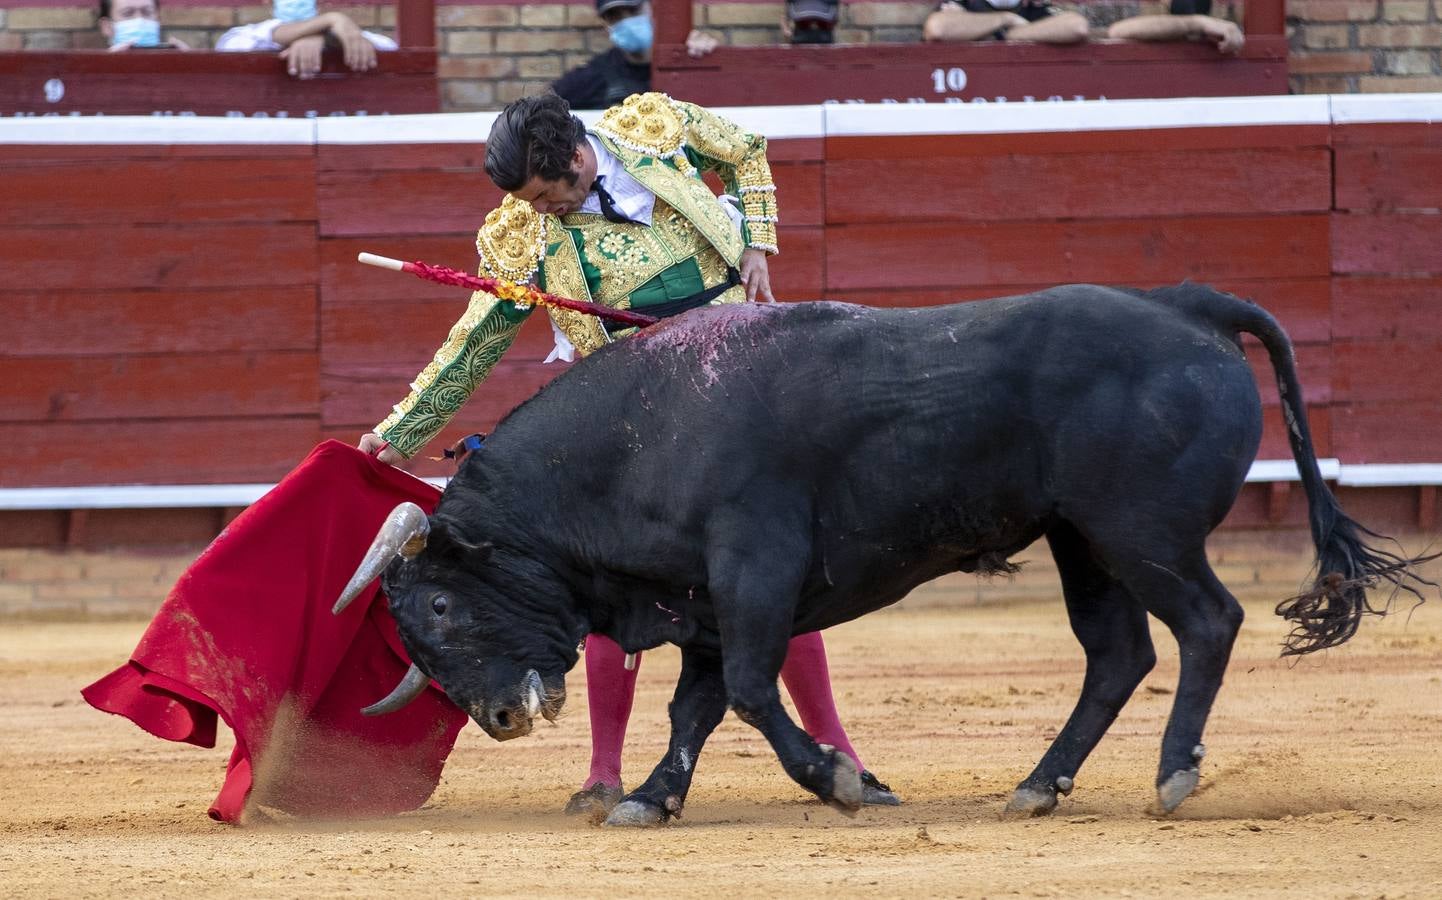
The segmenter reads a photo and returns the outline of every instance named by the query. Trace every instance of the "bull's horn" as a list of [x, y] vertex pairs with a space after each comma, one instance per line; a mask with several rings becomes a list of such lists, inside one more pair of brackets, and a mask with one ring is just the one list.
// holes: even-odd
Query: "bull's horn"
[[378, 716], [394, 712], [406, 706], [424, 692], [431, 680], [413, 662], [401, 681], [388, 696], [376, 703], [362, 709], [361, 713], [366, 716]]
[[386, 569], [396, 555], [410, 559], [424, 549], [430, 526], [426, 513], [415, 503], [405, 502], [394, 508], [381, 527], [359, 567], [334, 605], [332, 614], [339, 614], [378, 576]]
[[526, 681], [527, 697], [527, 714], [534, 718], [542, 709], [543, 684], [540, 675], [534, 670], [529, 670]]

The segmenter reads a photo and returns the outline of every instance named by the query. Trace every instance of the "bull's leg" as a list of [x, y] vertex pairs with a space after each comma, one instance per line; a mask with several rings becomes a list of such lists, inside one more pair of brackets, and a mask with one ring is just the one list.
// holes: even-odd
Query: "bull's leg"
[[728, 646], [724, 666], [729, 703], [741, 719], [761, 731], [771, 745], [788, 775], [799, 784], [839, 811], [852, 816], [861, 807], [863, 794], [859, 771], [850, 757], [826, 745], [819, 745], [790, 719], [781, 703], [775, 679], [784, 655], [785, 631], [778, 631], [783, 637], [780, 656], [773, 658], [768, 650], [758, 654], [755, 646], [739, 650]]
[[1239, 603], [1217, 579], [1201, 549], [1171, 566], [1152, 560], [1141, 560], [1121, 571], [1121, 577], [1137, 597], [1171, 630], [1180, 648], [1180, 675], [1172, 712], [1163, 739], [1157, 782], [1159, 807], [1170, 813], [1194, 790], [1199, 781], [1199, 764], [1204, 752], [1202, 733], [1223, 677], [1244, 613]]
[[[790, 778], [835, 808], [851, 816], [860, 808], [863, 796], [860, 773], [851, 758], [829, 746], [820, 746], [790, 719], [781, 703], [777, 680], [787, 654], [795, 612], [810, 555], [810, 510], [806, 497], [787, 497], [788, 486], [758, 484], [751, 485], [756, 497], [739, 500], [731, 506], [740, 514], [731, 520], [720, 510], [707, 528], [712, 549], [708, 556], [709, 588], [719, 624], [727, 700], [742, 720], [763, 732]], [[747, 512], [749, 499], [768, 513], [762, 520]]]
[[646, 781], [613, 808], [605, 821], [606, 825], [643, 826], [664, 824], [671, 816], [679, 817], [692, 780], [695, 763], [705, 741], [726, 713], [726, 695], [720, 660], [715, 655], [683, 648], [681, 672], [670, 708], [671, 736], [669, 750]]
[[1078, 771], [1156, 660], [1147, 625], [1146, 613], [1121, 583], [1111, 576], [1096, 559], [1088, 542], [1069, 525], [1063, 523], [1046, 535], [1060, 572], [1071, 627], [1086, 653], [1086, 672], [1080, 697], [1068, 721], [1031, 774], [1016, 789], [1006, 808], [1007, 815], [1032, 816], [1050, 813], [1057, 806], [1058, 793], [1069, 794]]
[[[859, 772], [850, 757], [829, 746], [819, 745], [790, 719], [781, 702], [777, 682], [790, 637], [791, 615], [789, 607], [780, 612], [755, 602], [732, 601], [717, 609], [723, 646], [725, 681], [729, 703], [741, 719], [759, 730], [767, 738], [788, 776], [825, 802], [851, 816], [861, 807], [863, 792]], [[775, 587], [773, 582], [764, 589], [758, 583], [756, 592], [743, 591], [728, 598], [774, 596]]]

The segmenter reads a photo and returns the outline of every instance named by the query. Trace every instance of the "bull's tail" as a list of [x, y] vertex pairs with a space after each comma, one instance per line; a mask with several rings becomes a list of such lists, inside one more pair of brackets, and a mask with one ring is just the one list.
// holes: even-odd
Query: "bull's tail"
[[[1370, 546], [1365, 538], [1392, 541], [1347, 517], [1321, 475], [1307, 418], [1290, 339], [1272, 316], [1257, 305], [1191, 285], [1183, 285], [1184, 305], [1218, 326], [1255, 335], [1266, 348], [1276, 376], [1289, 442], [1308, 501], [1310, 526], [1318, 560], [1311, 588], [1278, 604], [1276, 613], [1294, 624], [1284, 643], [1283, 656], [1300, 655], [1339, 645], [1353, 637], [1364, 615], [1385, 615], [1397, 593], [1404, 591], [1423, 601], [1420, 587], [1438, 585], [1416, 573], [1416, 566], [1439, 557], [1442, 553], [1411, 557]], [[1369, 603], [1367, 591], [1384, 583], [1389, 586], [1388, 602], [1378, 609]]]

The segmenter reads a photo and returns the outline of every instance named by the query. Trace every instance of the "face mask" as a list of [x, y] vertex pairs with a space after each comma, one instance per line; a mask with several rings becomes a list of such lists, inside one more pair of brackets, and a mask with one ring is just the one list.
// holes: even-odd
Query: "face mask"
[[283, 22], [293, 22], [309, 20], [317, 16], [317, 5], [316, 0], [275, 0], [273, 8], [274, 16]]
[[127, 43], [140, 47], [157, 47], [160, 43], [160, 26], [157, 20], [148, 18], [134, 17], [113, 22], [113, 35], [111, 41], [112, 46]]
[[653, 41], [653, 24], [649, 15], [637, 15], [621, 20], [609, 28], [610, 39], [616, 47], [627, 53], [642, 53], [651, 49]]

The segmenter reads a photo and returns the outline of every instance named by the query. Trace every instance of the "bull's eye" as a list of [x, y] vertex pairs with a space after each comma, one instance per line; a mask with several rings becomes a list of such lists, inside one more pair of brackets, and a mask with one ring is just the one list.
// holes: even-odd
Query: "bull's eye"
[[431, 605], [435, 614], [439, 616], [444, 615], [448, 606], [448, 599], [444, 594], [433, 597]]

